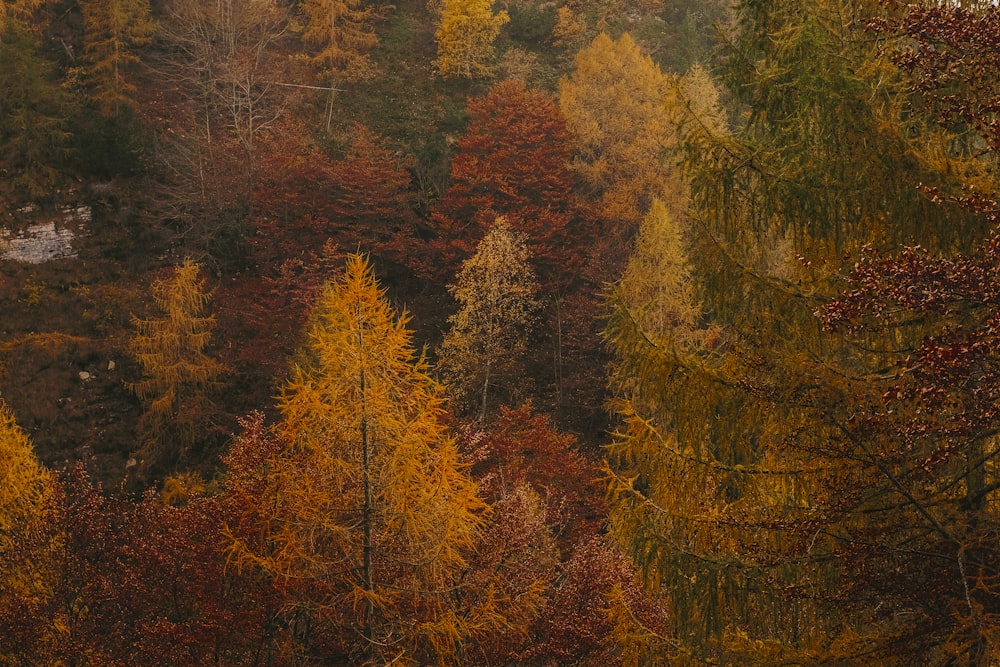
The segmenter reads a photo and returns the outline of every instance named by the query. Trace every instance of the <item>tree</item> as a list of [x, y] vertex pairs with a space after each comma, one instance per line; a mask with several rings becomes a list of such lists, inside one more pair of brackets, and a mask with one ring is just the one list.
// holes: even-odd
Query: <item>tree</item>
[[85, 30], [84, 51], [91, 65], [89, 74], [94, 82], [96, 96], [105, 116], [115, 116], [134, 105], [131, 95], [135, 88], [125, 78], [127, 68], [140, 61], [135, 49], [151, 42], [156, 27], [151, 18], [148, 0], [87, 0], [81, 3]]
[[564, 119], [551, 98], [542, 92], [528, 89], [521, 82], [506, 81], [493, 86], [484, 97], [469, 99], [470, 121], [465, 133], [456, 143], [456, 152], [451, 165], [450, 186], [437, 203], [431, 221], [435, 237], [430, 243], [426, 268], [417, 266], [421, 272], [438, 278], [457, 269], [459, 263], [468, 258], [497, 216], [504, 216], [512, 228], [524, 235], [538, 273], [546, 285], [563, 286], [575, 277], [588, 237], [588, 223], [573, 192], [573, 176], [570, 170], [571, 149]]
[[662, 73], [649, 57], [642, 54], [638, 46], [626, 32], [616, 41], [603, 33], [577, 55], [573, 75], [561, 79], [559, 87], [559, 104], [576, 144], [575, 170], [597, 200], [599, 213], [609, 224], [622, 242], [627, 241], [655, 198], [662, 199], [674, 210], [683, 193], [675, 167], [676, 131], [671, 117], [662, 108], [674, 79]]
[[533, 272], [528, 264], [528, 253], [521, 238], [509, 229], [505, 219], [497, 218], [493, 226], [480, 243], [475, 255], [464, 263], [455, 283], [449, 289], [461, 305], [460, 310], [449, 318], [450, 328], [441, 346], [439, 369], [458, 395], [465, 398], [478, 394], [479, 419], [483, 422], [487, 413], [489, 390], [525, 349], [526, 339], [536, 308], [535, 294], [537, 290]]
[[464, 635], [463, 622], [452, 607], [452, 589], [475, 541], [484, 508], [441, 419], [443, 412], [440, 386], [426, 374], [426, 363], [412, 352], [405, 316], [396, 318], [365, 259], [356, 255], [349, 258], [344, 276], [326, 287], [317, 300], [307, 342], [280, 397], [282, 451], [269, 462], [260, 503], [266, 551], [242, 540], [233, 541], [233, 557], [244, 566], [255, 564], [295, 597], [285, 612], [302, 631], [299, 639], [302, 651], [359, 664], [452, 660]]
[[133, 316], [132, 321], [136, 329], [127, 347], [143, 369], [143, 379], [125, 385], [147, 406], [142, 423], [153, 440], [160, 438], [166, 430], [180, 427], [184, 442], [193, 437], [198, 413], [207, 391], [215, 386], [217, 380], [225, 371], [225, 367], [206, 353], [215, 323], [214, 317], [201, 315], [212, 296], [204, 290], [204, 279], [200, 278], [198, 264], [186, 258], [181, 265], [175, 268], [172, 277], [155, 280], [151, 287], [153, 300], [162, 315], [159, 319], [144, 320]]
[[5, 93], [0, 98], [0, 175], [0, 198], [6, 201], [35, 200], [51, 196], [61, 181], [61, 169], [66, 160], [70, 135], [67, 123], [73, 108], [71, 97], [53, 80], [53, 65], [41, 55], [37, 38], [23, 25], [10, 21], [5, 33], [0, 34], [0, 57], [5, 65], [0, 70], [0, 85]]
[[306, 24], [302, 36], [304, 43], [317, 51], [312, 56], [312, 61], [321, 67], [321, 77], [329, 86], [329, 99], [327, 109], [327, 127], [329, 131], [337, 86], [348, 82], [364, 80], [373, 74], [374, 66], [366, 52], [379, 42], [370, 25], [381, 15], [371, 6], [364, 6], [361, 0], [304, 0], [300, 10], [305, 14]]
[[[911, 96], [884, 50], [860, 35], [861, 16], [836, 0], [803, 7], [777, 0], [740, 5], [744, 28], [722, 70], [730, 99], [747, 112], [732, 132], [722, 132], [679, 85], [684, 162], [690, 185], [686, 273], [677, 250], [661, 249], [672, 281], [691, 282], [691, 299], [672, 299], [654, 307], [657, 320], [628, 305], [624, 293], [615, 301], [606, 334], [617, 359], [613, 378], [620, 424], [609, 449], [610, 528], [641, 570], [648, 588], [669, 598], [673, 628], [644, 659], [748, 664], [820, 662], [943, 663], [970, 644], [968, 626], [951, 624], [957, 615], [979, 618], [961, 544], [972, 550], [960, 513], [950, 512], [963, 481], [927, 473], [919, 466], [943, 441], [899, 423], [923, 424], [923, 405], [894, 399], [894, 386], [911, 382], [899, 359], [937, 330], [927, 317], [905, 317], [893, 326], [872, 326], [855, 340], [823, 329], [813, 312], [843, 289], [848, 257], [870, 243], [870, 253], [908, 243], [942, 254], [982, 239], [987, 225], [974, 211], [946, 202], [937, 205], [916, 184], [954, 191], [969, 155], [950, 154], [932, 115], [915, 113]], [[911, 640], [934, 636], [939, 645], [904, 653]], [[936, 161], [915, 158], [917, 145], [939, 157]], [[908, 283], [890, 274], [889, 282], [905, 290]], [[951, 413], [964, 401], [958, 396], [944, 412]], [[954, 646], [940, 639], [953, 629]], [[885, 315], [901, 312], [886, 304]]]
[[490, 62], [494, 56], [494, 43], [502, 28], [509, 20], [509, 14], [503, 10], [496, 14], [492, 12], [492, 0], [444, 0], [439, 23], [435, 34], [438, 50], [438, 57], [434, 64], [443, 76], [458, 76], [470, 79], [486, 77], [491, 74]]
[[28, 664], [29, 649], [37, 647], [51, 637], [52, 630], [41, 624], [32, 623], [51, 598], [52, 588], [58, 574], [51, 557], [57, 534], [52, 528], [53, 512], [58, 499], [58, 491], [54, 477], [36, 458], [31, 442], [17, 424], [12, 412], [5, 402], [0, 399], [0, 629], [6, 639], [0, 649], [0, 662], [13, 665]]

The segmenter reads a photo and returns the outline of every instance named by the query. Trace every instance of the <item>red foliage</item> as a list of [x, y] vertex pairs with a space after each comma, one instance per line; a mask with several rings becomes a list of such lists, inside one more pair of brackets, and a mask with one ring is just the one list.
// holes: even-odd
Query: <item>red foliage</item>
[[457, 143], [451, 170], [451, 184], [438, 203], [431, 220], [435, 237], [429, 242], [429, 255], [416, 267], [419, 273], [438, 279], [451, 276], [461, 262], [473, 253], [477, 244], [497, 216], [504, 215], [512, 227], [525, 235], [542, 283], [567, 281], [581, 264], [587, 241], [587, 225], [573, 192], [573, 177], [569, 167], [571, 149], [564, 119], [555, 103], [542, 92], [527, 90], [521, 82], [506, 81], [495, 85], [484, 97], [469, 100], [468, 108], [471, 119], [465, 134]]
[[527, 404], [515, 410], [504, 407], [499, 418], [487, 433], [480, 434], [476, 445], [474, 473], [480, 480], [482, 490], [488, 498], [498, 498], [508, 489], [525, 482], [545, 499], [549, 524], [559, 538], [560, 546], [567, 547], [596, 533], [606, 512], [602, 489], [597, 482], [598, 471], [577, 449], [575, 436], [557, 432], [546, 415], [533, 414], [531, 405]]
[[380, 257], [392, 253], [392, 242], [401, 231], [410, 229], [415, 222], [415, 197], [410, 190], [412, 161], [400, 157], [386, 148], [380, 139], [364, 126], [356, 124], [352, 143], [342, 159], [336, 161], [314, 144], [306, 144], [304, 131], [299, 128], [288, 128], [261, 150], [259, 173], [253, 196], [253, 222], [257, 229], [254, 245], [256, 262], [270, 267], [283, 260], [298, 257], [309, 251], [317, 252], [329, 240], [344, 248], [359, 249]]
[[[60, 484], [47, 538], [34, 544], [36, 562], [50, 566], [51, 594], [20, 601], [23, 618], [0, 618], [0, 630], [5, 636], [4, 652], [15, 649], [26, 664], [99, 664], [108, 665], [168, 664], [189, 666], [224, 663], [248, 665], [262, 648], [267, 592], [248, 579], [226, 569], [222, 526], [228, 510], [216, 497], [195, 497], [182, 507], [165, 506], [152, 491], [138, 503], [122, 495], [106, 497], [79, 466]], [[4, 588], [0, 608], [7, 608], [15, 592]], [[6, 637], [17, 637], [17, 644], [7, 643]]]

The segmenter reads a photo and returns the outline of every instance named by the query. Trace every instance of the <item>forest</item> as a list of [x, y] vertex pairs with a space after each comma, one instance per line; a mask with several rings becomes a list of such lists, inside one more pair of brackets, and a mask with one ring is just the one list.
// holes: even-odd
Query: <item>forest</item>
[[0, 0], [0, 666], [611, 665], [1000, 665], [1000, 9], [993, 3], [873, 0], [75, 0]]

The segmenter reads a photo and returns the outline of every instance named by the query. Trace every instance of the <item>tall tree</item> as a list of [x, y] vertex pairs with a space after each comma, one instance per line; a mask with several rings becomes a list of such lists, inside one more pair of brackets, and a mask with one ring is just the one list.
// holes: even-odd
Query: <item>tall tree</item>
[[32, 200], [51, 197], [63, 177], [61, 172], [66, 160], [70, 136], [68, 119], [72, 115], [73, 101], [56, 81], [51, 63], [40, 53], [38, 40], [26, 23], [9, 21], [5, 32], [0, 33], [0, 59], [4, 64], [0, 69], [0, 87], [5, 92], [0, 99], [0, 171], [5, 175], [0, 182], [0, 198], [7, 201]]
[[418, 265], [420, 271], [438, 277], [456, 269], [460, 262], [468, 258], [497, 216], [504, 216], [512, 228], [524, 235], [541, 279], [548, 284], [569, 282], [579, 264], [587, 241], [587, 224], [573, 190], [573, 177], [570, 169], [571, 149], [565, 121], [551, 98], [541, 91], [529, 90], [519, 81], [506, 81], [493, 86], [484, 97], [469, 99], [470, 121], [465, 133], [456, 143], [456, 153], [452, 161], [449, 188], [438, 201], [431, 220], [435, 237], [430, 244], [426, 268]]
[[[686, 253], [698, 318], [686, 345], [675, 343], [692, 325], [661, 308], [658, 325], [617, 296], [606, 333], [618, 360], [614, 377], [621, 425], [610, 448], [611, 527], [643, 571], [648, 586], [669, 596], [674, 630], [651, 659], [712, 660], [724, 663], [870, 659], [879, 632], [893, 638], [893, 624], [920, 604], [899, 589], [893, 602], [865, 586], [876, 560], [894, 570], [910, 546], [938, 531], [913, 500], [922, 497], [915, 468], [899, 469], [908, 446], [865, 420], [879, 413], [899, 351], [920, 344], [927, 319], [894, 329], [872, 328], [857, 342], [823, 330], [813, 311], [838, 293], [847, 255], [869, 243], [889, 249], [906, 240], [942, 251], [983, 237], [985, 225], [972, 211], [933, 203], [916, 184], [954, 188], [964, 155], [933, 162], [914, 158], [913, 143], [941, 140], [931, 116], [915, 113], [886, 54], [861, 36], [863, 12], [834, 0], [808, 6], [776, 0], [739, 6], [744, 28], [723, 70], [730, 98], [749, 112], [729, 134], [691, 100], [684, 102], [681, 128], [692, 197]], [[884, 651], [875, 661], [913, 660]], [[955, 575], [945, 585], [961, 592], [962, 576]], [[927, 606], [924, 618], [941, 617]], [[953, 575], [960, 570], [952, 550]], [[665, 325], [667, 335], [650, 335]]]
[[533, 272], [528, 263], [529, 255], [522, 239], [510, 229], [504, 218], [500, 217], [480, 243], [475, 254], [463, 264], [455, 283], [449, 289], [461, 305], [459, 311], [449, 318], [450, 328], [441, 346], [439, 368], [449, 384], [465, 400], [477, 395], [479, 418], [482, 422], [487, 414], [489, 391], [524, 352], [537, 304], [535, 298], [537, 288]]
[[456, 76], [472, 79], [489, 76], [492, 72], [491, 62], [494, 58], [494, 43], [502, 28], [509, 20], [509, 14], [503, 10], [494, 15], [492, 0], [444, 0], [435, 36], [439, 55], [434, 64], [443, 76]]
[[624, 241], [633, 233], [654, 199], [659, 198], [675, 208], [683, 193], [674, 164], [677, 136], [672, 119], [663, 106], [674, 81], [672, 75], [665, 75], [626, 33], [616, 40], [603, 33], [576, 56], [574, 73], [559, 82], [559, 104], [576, 143], [575, 170], [597, 200], [600, 214]]
[[260, 528], [267, 536], [268, 549], [262, 552], [241, 539], [234, 542], [234, 557], [244, 564], [256, 563], [278, 583], [301, 596], [287, 611], [312, 630], [301, 636], [303, 651], [360, 664], [383, 664], [390, 660], [452, 662], [465, 631], [452, 606], [452, 589], [474, 543], [484, 507], [443, 422], [441, 388], [426, 373], [426, 363], [411, 350], [405, 317], [396, 317], [363, 257], [350, 256], [344, 276], [326, 287], [317, 301], [306, 345], [279, 400], [283, 420], [277, 429], [287, 445], [270, 463], [260, 503], [266, 513]]
[[193, 437], [198, 415], [207, 390], [211, 389], [226, 369], [206, 352], [215, 323], [214, 316], [203, 316], [203, 310], [212, 295], [205, 291], [205, 281], [200, 276], [200, 266], [188, 258], [181, 265], [175, 268], [172, 277], [155, 280], [151, 287], [153, 300], [162, 315], [158, 318], [146, 320], [134, 317], [132, 321], [136, 329], [129, 342], [129, 350], [143, 369], [143, 379], [125, 385], [147, 406], [142, 423], [153, 442], [157, 441], [168, 430], [177, 430], [185, 444]]
[[327, 129], [329, 130], [333, 112], [333, 106], [338, 86], [348, 82], [364, 80], [374, 73], [374, 65], [368, 56], [368, 51], [379, 42], [371, 24], [381, 15], [373, 6], [363, 4], [362, 0], [305, 0], [301, 5], [301, 11], [305, 14], [306, 22], [302, 37], [303, 41], [316, 51], [311, 57], [313, 62], [320, 67], [320, 77], [329, 87], [327, 110]]
[[131, 108], [134, 103], [131, 97], [134, 87], [126, 78], [127, 69], [140, 60], [136, 49], [151, 42], [155, 28], [148, 0], [85, 0], [81, 5], [85, 29], [84, 50], [90, 65], [90, 76], [94, 83], [95, 95], [105, 116], [117, 116], [124, 109]]

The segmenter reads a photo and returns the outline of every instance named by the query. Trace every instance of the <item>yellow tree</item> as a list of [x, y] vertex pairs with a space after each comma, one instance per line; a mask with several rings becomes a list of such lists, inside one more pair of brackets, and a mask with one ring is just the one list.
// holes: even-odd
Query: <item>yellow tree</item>
[[95, 89], [96, 96], [105, 115], [115, 116], [133, 104], [130, 94], [135, 88], [125, 78], [125, 70], [140, 59], [135, 49], [152, 41], [155, 25], [150, 16], [149, 0], [82, 0], [81, 5], [85, 29], [84, 50], [90, 65], [90, 73]]
[[[214, 317], [201, 315], [211, 296], [204, 288], [204, 281], [200, 276], [198, 264], [186, 258], [170, 278], [155, 280], [151, 287], [154, 302], [163, 315], [159, 318], [146, 320], [133, 317], [132, 322], [136, 329], [128, 343], [128, 349], [144, 370], [141, 381], [125, 384], [147, 406], [142, 422], [155, 441], [171, 422], [183, 427], [194, 420], [186, 418], [187, 413], [200, 407], [205, 391], [213, 387], [226, 368], [205, 353], [215, 324]], [[182, 428], [182, 436], [191, 435]]]
[[49, 633], [59, 632], [58, 628], [24, 628], [24, 618], [30, 618], [37, 609], [44, 606], [51, 594], [53, 570], [50, 556], [53, 536], [48, 520], [57, 501], [53, 476], [36, 458], [32, 445], [25, 433], [17, 426], [13, 413], [0, 398], [0, 625], [4, 630], [5, 639], [0, 644], [0, 664], [9, 665], [23, 664], [24, 653], [19, 650], [19, 629], [30, 637], [28, 644], [36, 647], [44, 642]]
[[309, 655], [346, 664], [441, 664], [451, 662], [468, 630], [453, 606], [459, 577], [472, 550], [485, 506], [459, 458], [458, 451], [443, 422], [441, 387], [428, 375], [425, 361], [411, 348], [406, 316], [396, 317], [365, 259], [354, 254], [340, 280], [326, 286], [318, 298], [305, 344], [278, 401], [284, 419], [276, 429], [286, 446], [269, 461], [259, 511], [253, 521], [263, 524], [264, 540], [256, 544], [247, 539], [234, 539], [233, 554], [238, 563], [258, 565], [284, 589], [294, 591], [287, 615], [310, 631], [299, 633], [300, 650]]
[[462, 306], [449, 320], [451, 327], [441, 346], [439, 368], [452, 387], [462, 396], [479, 393], [480, 420], [485, 420], [489, 389], [496, 380], [524, 351], [536, 307], [535, 294], [538, 289], [523, 239], [510, 229], [503, 217], [499, 217], [479, 245], [475, 254], [463, 263], [456, 282], [449, 289]]
[[509, 20], [509, 14], [505, 11], [494, 14], [492, 8], [492, 0], [444, 0], [440, 20], [435, 34], [438, 51], [438, 57], [435, 64], [441, 74], [447, 77], [462, 77], [471, 79], [489, 76], [492, 71], [490, 63], [495, 54], [494, 43], [502, 28]]
[[682, 192], [671, 155], [677, 142], [674, 122], [664, 110], [664, 103], [674, 82], [672, 76], [663, 74], [655, 63], [645, 55], [627, 33], [615, 41], [603, 33], [577, 55], [575, 72], [559, 81], [560, 107], [577, 142], [577, 155], [573, 166], [599, 202], [599, 213], [605, 219], [621, 225], [630, 232], [634, 231], [656, 197], [663, 200], [675, 211]]

